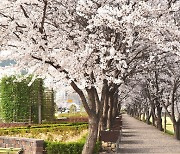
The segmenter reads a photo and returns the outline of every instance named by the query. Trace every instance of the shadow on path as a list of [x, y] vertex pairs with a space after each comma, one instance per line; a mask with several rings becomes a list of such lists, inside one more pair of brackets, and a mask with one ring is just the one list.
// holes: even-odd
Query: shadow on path
[[147, 154], [150, 153], [154, 154], [159, 153], [168, 154], [177, 153], [175, 154], [180, 154], [180, 141], [175, 140], [173, 137], [163, 133], [164, 132], [161, 132], [152, 126], [133, 118], [125, 114], [124, 116], [123, 114], [123, 127], [122, 134], [123, 132], [122, 138], [120, 144], [120, 149], [118, 149], [117, 153], [143, 153]]

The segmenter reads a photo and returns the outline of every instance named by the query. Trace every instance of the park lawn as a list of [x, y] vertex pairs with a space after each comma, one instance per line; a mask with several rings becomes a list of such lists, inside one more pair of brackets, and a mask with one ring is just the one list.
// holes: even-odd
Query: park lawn
[[[170, 118], [168, 117], [166, 117], [166, 122], [167, 120], [166, 126], [167, 132], [168, 134], [173, 135], [174, 134], [174, 130], [173, 125]], [[164, 117], [162, 117], [162, 121], [163, 127], [164, 129]]]
[[21, 148], [0, 148], [0, 154], [16, 154], [20, 152], [21, 150]]
[[65, 117], [70, 118], [80, 118], [78, 117], [83, 118], [87, 118], [88, 116], [86, 112], [78, 112], [74, 113], [61, 113], [56, 117], [59, 118]]
[[[169, 135], [174, 135], [174, 132], [173, 125], [170, 118], [168, 117], [166, 117], [166, 122], [167, 120], [166, 125], [166, 133], [171, 134]], [[164, 117], [162, 117], [162, 123], [164, 129]], [[152, 116], [150, 119], [150, 122], [152, 122]], [[141, 119], [142, 119], [142, 118], [141, 117]]]

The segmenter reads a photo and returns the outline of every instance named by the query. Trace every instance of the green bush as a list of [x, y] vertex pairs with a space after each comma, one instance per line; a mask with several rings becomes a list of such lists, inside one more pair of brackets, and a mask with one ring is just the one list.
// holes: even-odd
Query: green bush
[[45, 147], [45, 148], [47, 152], [47, 154], [80, 154], [82, 150], [84, 143], [81, 142], [77, 143], [79, 142], [75, 143], [68, 143], [52, 142], [46, 142]]
[[38, 111], [39, 105], [41, 102], [42, 117], [41, 115], [42, 120], [49, 121], [55, 120], [54, 119], [55, 108], [54, 105], [54, 94], [53, 90], [45, 90], [45, 88], [43, 85], [43, 79], [36, 79], [30, 86], [28, 85], [32, 79], [32, 76], [25, 78], [18, 82], [17, 81], [18, 78], [15, 76], [9, 76], [11, 77], [4, 76], [0, 81], [0, 92], [1, 96], [0, 107], [0, 118], [1, 118], [6, 122], [27, 122], [31, 121], [34, 123], [38, 123], [38, 115], [39, 117]]
[[[85, 140], [82, 141], [81, 139], [81, 141], [68, 143], [56, 142], [45, 142], [45, 148], [47, 152], [47, 154], [81, 154], [85, 141]], [[98, 154], [99, 152], [100, 147], [100, 143], [98, 142], [97, 142], [95, 147], [94, 152], [93, 154]]]
[[71, 139], [72, 137], [79, 136], [82, 132], [86, 132], [87, 128], [88, 128], [88, 124], [78, 123], [73, 124], [73, 123], [69, 123], [64, 124], [59, 124], [43, 125], [28, 127], [10, 128], [0, 128], [0, 136], [5, 136], [3, 135], [12, 136], [16, 136], [32, 138], [38, 138], [43, 139], [49, 141], [53, 141], [53, 142], [57, 141], [64, 142]]
[[[53, 124], [39, 125], [28, 127], [7, 128], [0, 128], [0, 136], [3, 135], [8, 135], [21, 134], [22, 136], [27, 133], [31, 133], [34, 137], [37, 137], [37, 134], [41, 133], [52, 132], [56, 133], [56, 134], [60, 133], [61, 134], [65, 133], [68, 131], [73, 131], [76, 135], [83, 130], [88, 128], [88, 124], [86, 123], [65, 123], [61, 124]], [[45, 141], [45, 148], [47, 152], [47, 154], [81, 154], [86, 138], [86, 135], [76, 142], [68, 142], [70, 143], [61, 142]], [[100, 144], [101, 143], [97, 142], [93, 154], [98, 154], [98, 152], [100, 148]], [[51, 138], [50, 135], [49, 138]]]
[[0, 129], [0, 133], [1, 137], [3, 135], [10, 135], [19, 134], [32, 133], [30, 134], [35, 135], [41, 133], [54, 132], [58, 134], [59, 133], [61, 133], [65, 131], [75, 131], [73, 132], [78, 133], [88, 128], [88, 124], [80, 123], [70, 123], [68, 124], [58, 124], [44, 125], [28, 127], [12, 128], [2, 128]]

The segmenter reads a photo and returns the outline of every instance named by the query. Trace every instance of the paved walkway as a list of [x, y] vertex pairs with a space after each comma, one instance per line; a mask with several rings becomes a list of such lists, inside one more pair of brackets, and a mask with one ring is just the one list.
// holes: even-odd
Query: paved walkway
[[120, 149], [118, 150], [118, 154], [121, 153], [142, 153], [149, 154], [147, 153], [155, 154], [159, 153], [168, 154], [180, 154], [180, 141], [178, 141], [171, 136], [170, 136], [159, 131], [155, 128], [152, 126], [148, 125], [143, 122], [137, 120], [125, 114], [123, 114], [123, 134], [120, 145]]

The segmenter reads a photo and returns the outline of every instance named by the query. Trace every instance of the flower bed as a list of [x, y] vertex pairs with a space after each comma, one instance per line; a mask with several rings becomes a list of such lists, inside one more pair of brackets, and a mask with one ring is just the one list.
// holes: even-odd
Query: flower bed
[[26, 123], [22, 122], [23, 123], [0, 123], [0, 128], [4, 128], [17, 127], [26, 127], [30, 124]]
[[62, 124], [52, 124], [40, 125], [28, 127], [10, 128], [1, 128], [0, 131], [0, 136], [9, 136], [20, 137], [33, 138], [37, 138], [42, 139], [48, 141], [56, 141], [65, 142], [69, 140], [72, 141], [72, 138], [76, 138], [78, 136], [82, 137], [81, 136], [87, 133], [88, 124], [86, 123], [66, 123]]
[[[0, 136], [11, 136], [16, 137], [37, 138], [42, 139], [45, 141], [44, 148], [44, 152], [45, 150], [47, 154], [81, 154], [83, 147], [84, 146], [88, 130], [88, 124], [86, 123], [65, 123], [61, 124], [47, 124], [39, 125], [28, 127], [5, 128], [0, 128]], [[97, 143], [95, 149], [94, 154], [98, 154], [98, 152], [100, 148], [100, 143]]]

